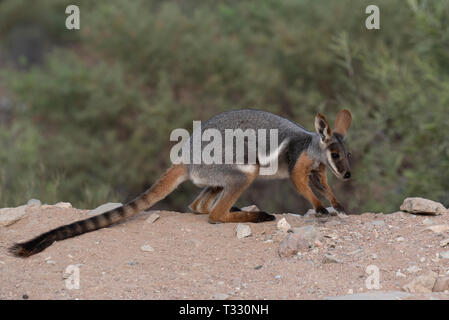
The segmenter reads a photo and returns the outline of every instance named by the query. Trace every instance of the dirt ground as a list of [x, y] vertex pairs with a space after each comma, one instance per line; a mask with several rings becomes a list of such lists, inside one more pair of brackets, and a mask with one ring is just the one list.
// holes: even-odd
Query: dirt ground
[[[26, 217], [7, 227], [0, 227], [0, 299], [237, 299], [322, 299], [350, 294], [401, 291], [403, 286], [422, 274], [433, 271], [440, 275], [449, 275], [449, 259], [441, 259], [440, 252], [449, 250], [449, 246], [444, 247], [441, 242], [449, 238], [449, 231], [437, 233], [427, 229], [431, 225], [449, 224], [449, 214], [431, 217], [398, 212], [391, 214], [368, 213], [343, 217], [317, 218], [278, 213], [276, 221], [257, 224], [249, 223], [253, 235], [239, 240], [235, 235], [236, 223], [208, 224], [206, 215], [159, 211], [160, 218], [152, 223], [145, 221], [153, 211], [142, 213], [124, 223], [55, 243], [44, 251], [27, 259], [15, 258], [7, 253], [7, 247], [13, 242], [25, 240], [60, 225], [89, 217], [89, 211], [51, 206], [28, 206]], [[280, 241], [286, 236], [277, 227], [277, 222], [284, 217], [292, 227], [312, 225], [323, 235], [315, 245], [290, 258], [281, 258], [278, 253]], [[403, 299], [449, 299], [449, 291], [438, 293], [411, 294]], [[79, 267], [79, 289], [66, 287], [71, 275], [66, 269], [70, 265]], [[379, 269], [379, 288], [367, 288], [368, 266]], [[330, 263], [324, 258], [329, 252], [340, 261]], [[155, 251], [142, 251], [144, 245], [150, 245]]]

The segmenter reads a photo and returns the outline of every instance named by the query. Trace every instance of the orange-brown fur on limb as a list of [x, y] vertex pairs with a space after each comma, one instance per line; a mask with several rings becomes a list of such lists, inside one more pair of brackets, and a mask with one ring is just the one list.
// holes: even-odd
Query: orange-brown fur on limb
[[189, 206], [189, 207], [194, 213], [201, 214], [208, 214], [215, 200], [223, 189], [222, 187], [207, 187], [202, 190], [202, 191], [198, 196]]
[[[299, 157], [292, 171], [291, 177], [296, 188], [298, 192], [302, 194], [313, 206], [316, 212], [320, 212], [324, 209], [323, 205], [313, 192], [309, 184], [309, 179], [313, 170], [314, 160], [312, 159], [304, 152]], [[321, 213], [326, 213], [325, 211]]]
[[344, 210], [343, 206], [339, 203], [331, 189], [329, 185], [328, 186], [326, 167], [324, 164], [320, 164], [318, 170], [315, 172], [318, 174], [319, 178], [319, 182], [321, 186], [317, 186], [317, 190], [325, 196], [330, 202], [334, 209], [340, 212], [343, 212]]
[[244, 211], [229, 211], [240, 196], [255, 179], [258, 174], [258, 170], [254, 173], [247, 173], [245, 180], [223, 188], [222, 194], [217, 200], [210, 211], [209, 222], [213, 223], [230, 222], [254, 222], [271, 221], [276, 218], [273, 216], [261, 211], [254, 212]]

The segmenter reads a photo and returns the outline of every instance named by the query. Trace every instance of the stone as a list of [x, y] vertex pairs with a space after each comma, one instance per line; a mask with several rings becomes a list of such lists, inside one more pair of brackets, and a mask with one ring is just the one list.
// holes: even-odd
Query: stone
[[317, 239], [321, 238], [321, 235], [318, 229], [315, 227], [311, 225], [308, 225], [306, 226], [294, 228], [294, 233], [299, 235], [302, 238], [311, 242], [312, 242]]
[[146, 220], [146, 223], [151, 223], [149, 224], [153, 223], [160, 218], [160, 215], [156, 213], [152, 213]]
[[417, 197], [411, 198], [406, 198], [403, 203], [400, 207], [400, 210], [415, 214], [441, 215], [447, 213], [446, 209], [441, 203], [426, 199]]
[[41, 201], [37, 199], [30, 199], [27, 203], [28, 206], [41, 206]]
[[101, 205], [94, 209], [89, 212], [90, 215], [97, 215], [108, 211], [119, 207], [123, 205], [122, 203], [113, 203], [109, 202]]
[[341, 222], [336, 220], [333, 220], [325, 222], [325, 227], [331, 227], [336, 226], [341, 224]]
[[247, 225], [239, 223], [236, 228], [235, 230], [237, 238], [240, 239], [247, 237], [249, 237], [251, 234], [251, 228]]
[[445, 239], [445, 240], [440, 241], [440, 246], [443, 247], [447, 246], [449, 243], [449, 239]]
[[396, 240], [398, 242], [402, 242], [406, 239], [403, 237], [397, 237]]
[[434, 223], [432, 219], [428, 218], [424, 219], [422, 223], [425, 225], [428, 225], [429, 226], [433, 224]]
[[315, 216], [316, 214], [316, 213], [313, 209], [309, 209], [305, 214], [304, 217], [308, 217]]
[[0, 209], [0, 226], [8, 226], [18, 221], [26, 216], [26, 211], [27, 205], [23, 205], [18, 207], [12, 208], [6, 208]]
[[443, 251], [445, 252], [440, 252], [439, 254], [439, 258], [442, 259], [449, 259], [449, 251]]
[[422, 270], [422, 269], [416, 266], [411, 266], [405, 270], [409, 273], [416, 273]]
[[350, 217], [346, 214], [344, 213], [337, 213], [338, 218], [342, 219], [346, 219]]
[[329, 297], [325, 298], [328, 300], [396, 300], [410, 297], [411, 295], [410, 293], [395, 291], [384, 292], [382, 291], [373, 291], [369, 292], [361, 293], [345, 295], [341, 296]]
[[243, 211], [247, 211], [251, 212], [262, 211], [255, 205], [250, 205], [252, 206], [247, 206], [240, 209]]
[[443, 277], [439, 277], [435, 282], [434, 286], [432, 290], [434, 292], [444, 292], [447, 290], [449, 290], [449, 276], [445, 276]]
[[427, 293], [432, 292], [435, 283], [438, 276], [436, 272], [431, 271], [424, 274], [422, 275], [417, 277], [403, 287], [403, 290], [408, 292], [415, 293]]
[[385, 221], [383, 220], [375, 220], [371, 222], [370, 221], [371, 225], [376, 226], [383, 226], [385, 225]]
[[313, 244], [309, 240], [305, 239], [302, 234], [298, 233], [289, 233], [281, 242], [279, 246], [278, 252], [280, 256], [285, 258], [294, 256], [301, 250], [305, 250], [309, 248]]
[[406, 276], [406, 275], [402, 273], [400, 269], [396, 272], [395, 276], [398, 278], [405, 278]]
[[55, 206], [59, 208], [70, 208], [72, 207], [71, 203], [67, 202], [59, 202], [54, 205]]
[[343, 263], [343, 261], [339, 259], [335, 256], [331, 254], [325, 254], [323, 261], [323, 263], [341, 263], [339, 264]]
[[432, 231], [435, 233], [442, 233], [448, 231], [449, 231], [449, 225], [441, 224], [443, 225], [436, 225], [425, 228]]
[[154, 248], [149, 245], [143, 245], [139, 248], [143, 251], [146, 252], [154, 252]]
[[283, 233], [287, 233], [290, 229], [291, 231], [291, 226], [284, 217], [282, 219], [278, 221], [277, 226], [278, 230], [282, 231]]

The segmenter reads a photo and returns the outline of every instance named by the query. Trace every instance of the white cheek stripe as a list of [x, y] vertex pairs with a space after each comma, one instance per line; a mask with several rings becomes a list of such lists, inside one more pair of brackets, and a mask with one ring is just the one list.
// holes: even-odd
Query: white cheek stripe
[[330, 151], [325, 152], [327, 153], [328, 162], [329, 164], [332, 168], [336, 174], [340, 175], [340, 174], [336, 168], [334, 163], [331, 157], [331, 155]]

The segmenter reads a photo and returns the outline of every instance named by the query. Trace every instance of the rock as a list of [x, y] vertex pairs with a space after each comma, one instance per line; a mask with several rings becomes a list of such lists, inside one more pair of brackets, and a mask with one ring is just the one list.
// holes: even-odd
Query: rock
[[395, 273], [397, 274], [395, 274], [397, 278], [405, 278], [406, 276], [406, 275], [402, 273], [400, 269]]
[[46, 263], [49, 264], [55, 264], [57, 263], [53, 260], [46, 260]]
[[304, 217], [308, 217], [315, 216], [316, 214], [316, 213], [313, 209], [309, 209], [305, 214]]
[[276, 280], [280, 280], [281, 279], [281, 275], [277, 275], [274, 277]]
[[149, 245], [143, 245], [139, 248], [143, 251], [146, 252], [154, 252], [154, 248]]
[[54, 205], [55, 206], [59, 208], [70, 208], [72, 207], [71, 203], [67, 202], [59, 202]]
[[339, 264], [343, 263], [343, 261], [339, 259], [335, 256], [331, 254], [325, 254], [323, 261], [323, 263], [341, 263]]
[[397, 237], [396, 240], [398, 242], [402, 242], [406, 239], [403, 237]]
[[436, 225], [425, 228], [432, 231], [435, 233], [440, 233], [445, 232], [449, 230], [449, 225], [448, 225], [442, 224], [444, 225]]
[[417, 197], [412, 198], [406, 198], [400, 208], [400, 210], [415, 214], [419, 214], [440, 215], [448, 212], [446, 209], [441, 203], [426, 199]]
[[250, 205], [252, 206], [248, 206], [241, 208], [242, 211], [246, 211], [253, 212], [260, 211], [260, 209], [255, 205]]
[[409, 283], [404, 286], [402, 290], [413, 293], [427, 293], [432, 292], [435, 283], [438, 276], [437, 273], [431, 271], [414, 279]]
[[30, 199], [27, 203], [28, 206], [41, 206], [41, 201], [37, 199]]
[[321, 235], [318, 229], [315, 227], [311, 225], [308, 225], [306, 226], [294, 228], [294, 233], [299, 235], [302, 238], [311, 242], [321, 237]]
[[416, 273], [422, 270], [422, 269], [416, 266], [412, 266], [408, 268], [405, 270], [409, 273]]
[[425, 225], [432, 225], [434, 223], [432, 219], [428, 218], [424, 219], [422, 223]]
[[153, 223], [160, 218], [160, 215], [156, 213], [152, 213], [146, 220], [146, 223], [151, 223], [149, 224]]
[[212, 295], [212, 299], [217, 300], [226, 300], [230, 298], [231, 297], [227, 294], [223, 293], [216, 293]]
[[445, 239], [445, 240], [440, 241], [440, 246], [443, 247], [447, 246], [449, 243], [449, 239]]
[[237, 238], [240, 239], [247, 237], [251, 235], [251, 230], [249, 226], [250, 225], [247, 225], [239, 223], [236, 228], [235, 230]]
[[398, 299], [410, 297], [411, 295], [410, 293], [395, 291], [386, 292], [380, 291], [373, 291], [369, 292], [354, 294], [345, 295], [341, 296], [329, 297], [325, 298], [328, 300], [398, 300]]
[[308, 240], [303, 237], [303, 234], [299, 233], [289, 233], [281, 242], [279, 246], [278, 252], [281, 257], [289, 257], [293, 256], [297, 254], [299, 250], [304, 250], [308, 248], [312, 245], [311, 241]]
[[341, 222], [336, 220], [333, 220], [325, 222], [325, 227], [329, 227], [336, 226], [341, 224]]
[[443, 276], [445, 277], [439, 277], [435, 282], [434, 286], [432, 290], [434, 292], [444, 292], [447, 290], [449, 290], [449, 277], [447, 276]]
[[285, 218], [282, 218], [282, 219], [278, 221], [277, 226], [278, 230], [282, 231], [283, 233], [287, 233], [290, 229], [291, 231], [291, 225], [287, 222]]
[[94, 209], [89, 212], [90, 215], [97, 215], [108, 211], [119, 207], [123, 205], [122, 203], [113, 203], [109, 202], [101, 205], [98, 207]]
[[439, 258], [442, 259], [449, 259], [449, 251], [443, 251], [445, 252], [440, 252], [439, 254]]
[[26, 211], [27, 205], [23, 205], [15, 208], [6, 208], [0, 209], [0, 226], [8, 226], [12, 224], [25, 217], [26, 215]]
[[371, 225], [376, 226], [383, 226], [385, 225], [385, 221], [383, 220], [375, 220], [371, 222], [370, 221]]

